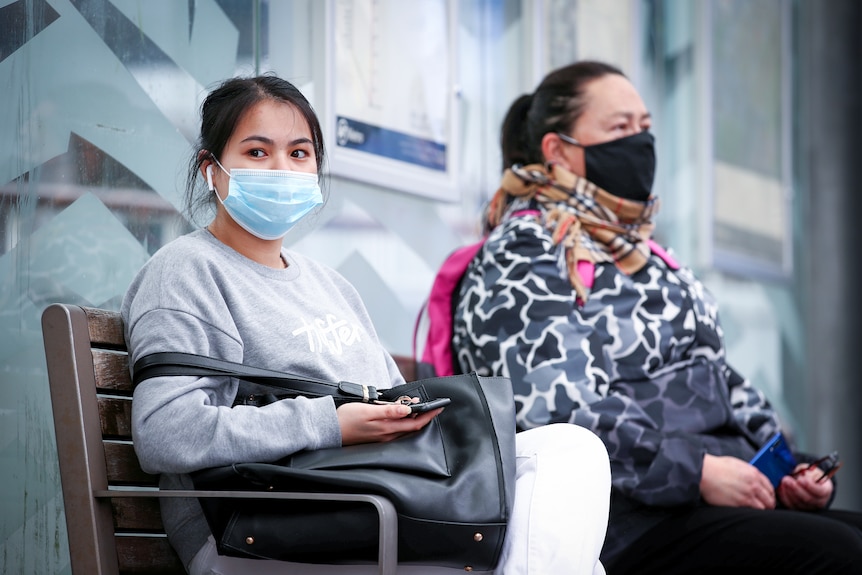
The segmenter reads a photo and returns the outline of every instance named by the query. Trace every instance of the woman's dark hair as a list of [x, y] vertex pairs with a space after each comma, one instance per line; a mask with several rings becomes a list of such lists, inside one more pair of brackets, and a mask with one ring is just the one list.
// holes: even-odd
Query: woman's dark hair
[[515, 164], [544, 163], [540, 144], [545, 134], [551, 132], [568, 132], [583, 112], [585, 104], [585, 90], [588, 83], [609, 74], [625, 76], [619, 68], [606, 63], [595, 61], [580, 61], [552, 71], [542, 81], [533, 94], [520, 96], [511, 106], [502, 124], [500, 140], [504, 170]]
[[[322, 178], [325, 156], [323, 133], [317, 116], [308, 100], [292, 83], [271, 74], [246, 78], [238, 77], [225, 80], [209, 94], [201, 106], [201, 121], [200, 134], [188, 166], [186, 185], [185, 207], [193, 222], [199, 212], [215, 201], [214, 194], [197, 184], [201, 166], [207, 159], [220, 158], [227, 143], [244, 113], [260, 102], [268, 99], [290, 104], [302, 114], [311, 129], [313, 146], [317, 164], [318, 179]], [[196, 195], [199, 189], [206, 190], [206, 194]]]

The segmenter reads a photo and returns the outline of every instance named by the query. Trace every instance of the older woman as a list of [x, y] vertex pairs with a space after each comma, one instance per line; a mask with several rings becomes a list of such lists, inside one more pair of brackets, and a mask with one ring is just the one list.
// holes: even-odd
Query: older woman
[[784, 477], [777, 489], [750, 461], [759, 447], [781, 429], [777, 415], [763, 394], [727, 364], [716, 302], [687, 268], [681, 266], [651, 238], [658, 200], [652, 193], [655, 157], [650, 114], [635, 88], [618, 68], [599, 62], [579, 62], [549, 73], [533, 94], [520, 97], [511, 107], [501, 131], [505, 173], [486, 214], [488, 237], [462, 281], [454, 319], [454, 350], [462, 369], [511, 377], [515, 391], [518, 423], [523, 430], [566, 421], [592, 430], [604, 441], [611, 458], [613, 488], [609, 532], [602, 558], [610, 573], [706, 573], [719, 569], [781, 573], [862, 572], [861, 515], [825, 510], [833, 494], [833, 482], [818, 469], [800, 465], [798, 474]]

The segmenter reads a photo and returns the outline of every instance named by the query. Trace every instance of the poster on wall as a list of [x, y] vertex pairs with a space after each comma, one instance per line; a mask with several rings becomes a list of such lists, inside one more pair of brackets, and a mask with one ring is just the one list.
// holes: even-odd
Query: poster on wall
[[445, 201], [457, 200], [455, 181], [457, 172], [456, 95], [454, 67], [455, 13], [453, 0], [329, 0], [327, 6], [327, 140], [330, 144], [330, 167], [334, 175]]

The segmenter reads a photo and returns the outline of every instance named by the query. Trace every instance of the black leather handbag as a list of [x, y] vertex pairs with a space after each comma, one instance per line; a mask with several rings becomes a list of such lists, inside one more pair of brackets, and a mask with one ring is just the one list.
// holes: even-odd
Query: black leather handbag
[[[401, 396], [417, 397], [423, 402], [437, 398], [451, 398], [451, 403], [422, 430], [390, 442], [300, 452], [274, 463], [242, 463], [199, 471], [191, 475], [197, 490], [235, 489], [369, 493], [387, 496], [398, 512], [398, 541], [399, 563], [421, 563], [479, 570], [492, 570], [498, 563], [513, 503], [515, 478], [515, 418], [511, 382], [505, 378], [489, 378], [471, 374], [423, 379], [385, 390], [345, 382], [331, 383], [189, 354], [161, 353], [143, 357], [133, 367], [135, 385], [147, 378], [165, 375], [221, 375], [235, 377], [252, 386], [237, 402], [258, 405], [286, 397], [332, 395], [337, 404], [347, 401], [392, 401]], [[200, 499], [221, 554], [316, 563], [374, 560], [377, 556], [377, 514], [367, 505], [323, 502]], [[251, 553], [245, 539], [252, 534], [255, 552]]]

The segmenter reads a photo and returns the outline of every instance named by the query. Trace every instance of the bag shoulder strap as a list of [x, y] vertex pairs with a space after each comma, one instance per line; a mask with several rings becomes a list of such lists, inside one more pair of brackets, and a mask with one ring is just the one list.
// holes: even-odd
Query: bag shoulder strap
[[[595, 264], [588, 260], [579, 260], [577, 263], [577, 271], [587, 289], [591, 289], [594, 285], [595, 271]], [[652, 239], [646, 241], [651, 252], [663, 260], [670, 269], [676, 270], [680, 268], [680, 265], [662, 246]]]
[[159, 352], [142, 357], [133, 364], [133, 388], [148, 378], [163, 376], [227, 376], [262, 385], [273, 387], [298, 394], [321, 397], [328, 394], [337, 400], [370, 402], [380, 399], [381, 395], [375, 387], [345, 381], [333, 383], [283, 372], [250, 366], [243, 364], [195, 354], [176, 352]]
[[659, 244], [655, 240], [651, 239], [648, 242], [651, 252], [663, 260], [670, 269], [677, 270], [681, 267], [679, 263]]
[[[451, 341], [453, 318], [453, 298], [469, 264], [486, 241], [482, 239], [476, 243], [461, 247], [450, 254], [440, 267], [436, 275], [424, 311], [428, 316], [428, 332], [426, 338], [422, 361], [433, 366], [437, 375], [446, 376], [454, 374]], [[414, 342], [416, 337], [414, 332]]]

